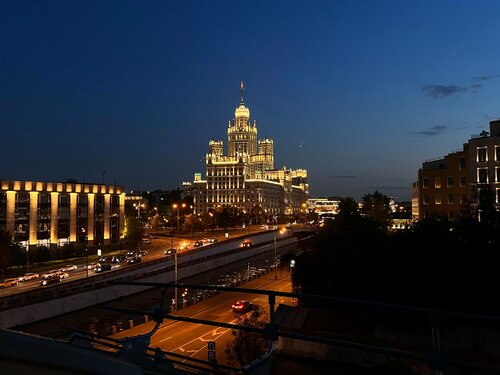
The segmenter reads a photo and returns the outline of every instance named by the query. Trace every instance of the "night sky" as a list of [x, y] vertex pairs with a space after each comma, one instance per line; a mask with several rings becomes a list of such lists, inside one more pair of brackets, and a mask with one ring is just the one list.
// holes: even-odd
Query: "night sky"
[[204, 172], [204, 158], [210, 139], [222, 139], [227, 145], [227, 124], [239, 102], [239, 81], [245, 81], [245, 101], [258, 125], [259, 137], [275, 139], [275, 167], [308, 168], [311, 196], [349, 195], [358, 198], [377, 189], [400, 200], [408, 200], [422, 162], [461, 148], [471, 135], [488, 129], [488, 120], [500, 117], [500, 1], [267, 1], [0, 1], [0, 179], [63, 181], [70, 177], [83, 181], [124, 184], [128, 190], [174, 189], [183, 181], [192, 181], [195, 172]]

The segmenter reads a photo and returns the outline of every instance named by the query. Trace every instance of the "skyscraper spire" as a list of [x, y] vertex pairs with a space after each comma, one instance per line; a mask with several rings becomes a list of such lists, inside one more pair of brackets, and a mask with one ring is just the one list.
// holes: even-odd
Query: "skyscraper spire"
[[240, 104], [244, 104], [243, 94], [244, 90], [244, 84], [242, 81], [240, 84], [240, 95], [241, 93], [240, 100]]

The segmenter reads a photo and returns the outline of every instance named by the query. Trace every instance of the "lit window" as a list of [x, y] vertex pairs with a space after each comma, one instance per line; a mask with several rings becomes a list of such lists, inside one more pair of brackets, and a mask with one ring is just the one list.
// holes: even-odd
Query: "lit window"
[[441, 196], [440, 194], [436, 194], [435, 199], [435, 203], [436, 205], [440, 205], [441, 203]]
[[486, 168], [478, 168], [477, 171], [477, 179], [478, 183], [487, 183], [488, 181], [488, 169]]
[[485, 147], [480, 147], [482, 148], [477, 148], [477, 162], [486, 162], [487, 160], [487, 148]]
[[441, 181], [440, 177], [436, 177], [435, 180], [435, 188], [441, 188]]

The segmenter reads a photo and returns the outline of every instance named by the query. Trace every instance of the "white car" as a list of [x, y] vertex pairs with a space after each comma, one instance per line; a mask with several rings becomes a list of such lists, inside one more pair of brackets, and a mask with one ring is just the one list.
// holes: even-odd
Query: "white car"
[[35, 273], [26, 273], [26, 274], [18, 278], [18, 281], [21, 282], [30, 280], [35, 279], [39, 277], [39, 274]]
[[58, 272], [58, 274], [61, 280], [64, 279], [68, 278], [69, 276], [70, 275], [66, 272]]
[[99, 264], [97, 263], [91, 263], [86, 266], [84, 266], [84, 269], [92, 270], [99, 266]]
[[60, 271], [65, 272], [71, 271], [73, 270], [77, 270], [77, 266], [75, 265], [66, 265], [60, 269]]

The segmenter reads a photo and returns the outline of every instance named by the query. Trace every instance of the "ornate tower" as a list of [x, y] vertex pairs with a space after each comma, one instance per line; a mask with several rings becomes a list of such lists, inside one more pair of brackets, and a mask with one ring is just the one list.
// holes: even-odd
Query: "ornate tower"
[[238, 154], [244, 153], [250, 156], [257, 154], [257, 129], [255, 120], [252, 126], [250, 123], [250, 113], [248, 108], [244, 104], [243, 94], [244, 90], [244, 85], [241, 81], [240, 88], [240, 104], [235, 111], [235, 119], [231, 122], [229, 122], [228, 133], [228, 156], [234, 157]]

